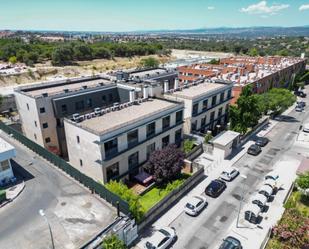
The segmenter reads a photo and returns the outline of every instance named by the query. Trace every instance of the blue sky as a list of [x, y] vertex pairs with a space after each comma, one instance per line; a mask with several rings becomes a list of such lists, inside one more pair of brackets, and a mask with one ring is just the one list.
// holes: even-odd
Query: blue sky
[[95, 31], [124, 31], [147, 30], [170, 29], [184, 29], [218, 27], [277, 26], [294, 26], [309, 25], [309, 0], [279, 0], [273, 1], [251, 0], [145, 0], [57, 0], [51, 1], [47, 0], [0, 0], [0, 29], [17, 29], [50, 30]]

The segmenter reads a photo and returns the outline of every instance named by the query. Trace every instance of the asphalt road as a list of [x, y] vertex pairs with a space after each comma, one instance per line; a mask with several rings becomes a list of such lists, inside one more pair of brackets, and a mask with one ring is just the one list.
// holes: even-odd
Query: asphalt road
[[251, 156], [246, 154], [233, 166], [237, 167], [242, 174], [248, 176], [245, 180], [238, 176], [233, 182], [227, 183], [227, 188], [223, 194], [217, 199], [213, 199], [210, 197], [206, 197], [209, 203], [208, 207], [197, 217], [191, 217], [183, 213], [174, 220], [170, 226], [175, 228], [178, 236], [178, 239], [172, 248], [191, 249], [208, 249], [217, 248], [218, 242], [222, 240], [231, 224], [237, 217], [241, 195], [244, 188], [244, 198], [246, 203], [252, 194], [257, 190], [257, 186], [262, 182], [265, 175], [272, 170], [273, 165], [285, 154], [298, 157], [297, 151], [293, 150], [292, 146], [295, 141], [299, 131], [299, 127], [303, 121], [309, 117], [309, 107], [307, 106], [307, 112], [298, 113], [293, 110], [288, 116], [284, 116], [282, 121], [271, 131], [266, 135], [271, 141], [267, 146], [262, 149], [262, 153], [257, 156]]
[[13, 162], [13, 171], [24, 178], [25, 182], [25, 189], [13, 202], [0, 209], [0, 249], [30, 248], [37, 249], [50, 248], [51, 242], [47, 226], [43, 218], [38, 215], [39, 209], [44, 209], [47, 217], [50, 222], [54, 237], [56, 248], [77, 248], [91, 238], [114, 220], [115, 215], [115, 209], [108, 204], [96, 198], [85, 189], [64, 175], [58, 170], [32, 152], [5, 134], [1, 133], [0, 137], [4, 138], [15, 146], [17, 151], [17, 156]]

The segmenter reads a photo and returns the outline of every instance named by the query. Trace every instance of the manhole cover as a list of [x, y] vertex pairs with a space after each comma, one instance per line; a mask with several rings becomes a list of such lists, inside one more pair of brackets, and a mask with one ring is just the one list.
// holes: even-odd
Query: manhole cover
[[223, 222], [227, 221], [228, 217], [226, 216], [222, 216], [219, 221], [222, 222]]
[[66, 205], [66, 202], [61, 202], [61, 205], [64, 206]]

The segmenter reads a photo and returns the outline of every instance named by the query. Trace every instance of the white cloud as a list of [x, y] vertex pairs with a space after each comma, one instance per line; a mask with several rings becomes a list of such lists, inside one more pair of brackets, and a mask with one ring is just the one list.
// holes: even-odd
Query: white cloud
[[208, 10], [214, 10], [216, 8], [213, 6], [208, 6]]
[[250, 14], [262, 14], [273, 15], [284, 9], [288, 8], [290, 6], [287, 4], [277, 4], [269, 5], [268, 6], [267, 1], [261, 1], [261, 2], [254, 4], [248, 6], [248, 7], [239, 9], [241, 10], [239, 11], [242, 12]]
[[304, 4], [300, 6], [299, 9], [300, 11], [309, 10], [309, 4]]

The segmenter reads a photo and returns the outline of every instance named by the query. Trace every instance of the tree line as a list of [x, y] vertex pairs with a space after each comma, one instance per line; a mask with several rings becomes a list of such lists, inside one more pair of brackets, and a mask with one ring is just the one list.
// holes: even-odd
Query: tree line
[[158, 54], [168, 54], [169, 51], [164, 50], [162, 44], [154, 42], [150, 43], [146, 42], [128, 42], [124, 43], [104, 42], [87, 43], [82, 41], [66, 42], [59, 42], [51, 43], [33, 39], [28, 42], [26, 42], [18, 38], [13, 39], [0, 39], [0, 60], [7, 61], [14, 63], [18, 62], [22, 62], [30, 66], [36, 63], [51, 60], [52, 64], [59, 66], [71, 64], [75, 61], [99, 59], [111, 59], [114, 57], [125, 57], [140, 56]]

